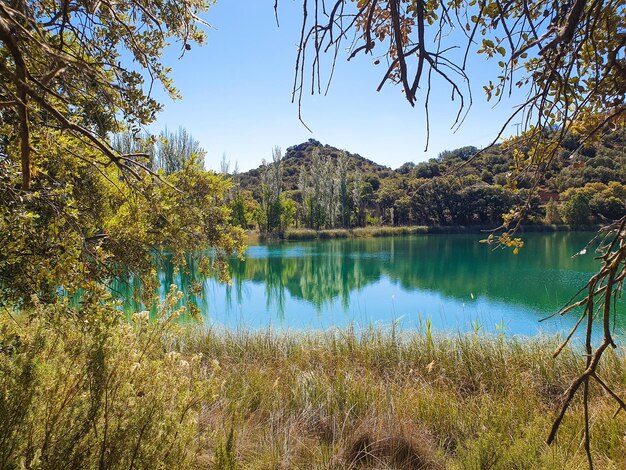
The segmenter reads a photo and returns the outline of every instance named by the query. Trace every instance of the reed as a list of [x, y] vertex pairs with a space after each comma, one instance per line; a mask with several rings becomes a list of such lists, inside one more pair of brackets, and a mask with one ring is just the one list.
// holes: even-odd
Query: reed
[[[558, 338], [518, 339], [474, 334], [438, 337], [427, 327], [423, 332], [408, 334], [372, 329], [357, 331], [350, 329], [310, 334], [237, 331], [195, 331], [184, 339], [184, 349], [218, 361], [226, 374], [217, 403], [202, 415], [204, 429], [224, 428], [223, 441], [232, 428], [238, 439], [233, 452], [241, 468], [384, 468], [523, 469], [586, 468], [586, 457], [581, 445], [582, 406], [576, 402], [573, 413], [566, 418], [556, 446], [544, 444], [564, 390], [585, 366], [579, 352], [569, 349], [556, 360], [551, 358]], [[592, 399], [594, 457], [600, 468], [623, 468], [626, 464], [626, 445], [623, 432], [626, 417], [612, 418], [616, 406], [597, 388]], [[626, 361], [621, 353], [612, 353], [602, 373], [623, 392], [626, 385]]]
[[[482, 233], [486, 231], [493, 230], [494, 227], [484, 226], [369, 226], [349, 229], [330, 229], [317, 231], [312, 229], [291, 229], [286, 231], [280, 238], [284, 240], [293, 241], [319, 240], [328, 239], [368, 237], [395, 236], [426, 234], [449, 234]], [[520, 232], [544, 232], [583, 231], [594, 230], [599, 227], [584, 227], [564, 225], [529, 225], [520, 227]]]
[[[408, 334], [392, 329], [339, 329], [323, 332], [234, 331], [175, 326], [175, 313], [148, 323], [147, 314], [137, 315], [131, 323], [113, 317], [113, 311], [94, 303], [84, 309], [102, 310], [98, 315], [64, 316], [65, 309], [45, 309], [15, 318], [0, 316], [0, 468], [57, 468], [68, 463], [80, 468], [92, 468], [103, 464], [108, 468], [170, 468], [259, 469], [264, 468], [525, 469], [586, 468], [586, 457], [581, 443], [583, 415], [581, 402], [574, 402], [553, 447], [544, 443], [565, 389], [585, 366], [579, 350], [567, 349], [556, 359], [551, 358], [559, 338], [520, 339], [478, 334], [436, 335], [426, 321], [421, 331]], [[618, 469], [626, 467], [625, 413], [613, 419], [614, 403], [596, 386], [589, 403], [593, 426], [592, 449], [597, 468]], [[623, 396], [626, 392], [626, 360], [622, 352], [610, 350], [601, 374]], [[173, 309], [177, 298], [171, 298], [169, 308]]]

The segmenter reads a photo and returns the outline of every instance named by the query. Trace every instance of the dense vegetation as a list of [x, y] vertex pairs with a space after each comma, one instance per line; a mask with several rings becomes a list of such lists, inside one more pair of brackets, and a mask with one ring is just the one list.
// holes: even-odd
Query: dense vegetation
[[[200, 432], [215, 430], [215, 438], [205, 450], [216, 468], [267, 468], [474, 469], [582, 469], [587, 465], [581, 445], [582, 404], [577, 402], [572, 417], [564, 422], [557, 447], [548, 446], [540, 429], [547, 429], [561, 402], [561, 395], [585, 361], [569, 348], [559, 360], [551, 358], [555, 339], [511, 340], [474, 335], [437, 338], [426, 324], [420, 334], [407, 336], [376, 330], [357, 332], [347, 330], [305, 335], [211, 331], [189, 332], [182, 354], [202, 354], [219, 362], [221, 382], [215, 400], [201, 413]], [[599, 390], [594, 391], [590, 409], [594, 420], [593, 453], [599, 468], [616, 470], [625, 466], [626, 444], [623, 439], [624, 416], [612, 419], [615, 409], [610, 397]], [[601, 373], [614, 383], [626, 384], [626, 364], [622, 355], [610, 353]]]
[[[462, 225], [497, 226], [502, 223], [502, 214], [528, 201], [527, 222], [538, 224], [590, 225], [618, 219], [626, 213], [626, 168], [624, 164], [625, 132], [621, 129], [605, 134], [602, 139], [579, 150], [580, 139], [573, 134], [563, 141], [556, 157], [545, 170], [542, 184], [535, 188], [532, 176], [518, 175], [519, 153], [507, 143], [490, 148], [473, 158], [478, 151], [474, 146], [441, 152], [438, 157], [416, 164], [408, 162], [395, 170], [376, 164], [357, 155], [322, 144], [312, 139], [305, 143], [288, 148], [284, 156], [275, 154], [274, 161], [254, 170], [234, 176], [237, 182], [236, 207], [242, 214], [240, 225], [247, 227], [257, 226], [262, 230], [283, 232], [291, 228], [327, 229], [361, 227], [368, 225], [406, 226], [411, 225], [428, 225], [449, 226]], [[276, 195], [269, 218], [266, 200], [272, 193]]]
[[[400, 340], [395, 334], [357, 337], [350, 331], [316, 337], [231, 336], [180, 330], [175, 323], [180, 295], [172, 291], [163, 302], [155, 294], [158, 281], [154, 267], [168, 250], [178, 270], [192, 262], [226, 280], [225, 256], [243, 253], [242, 228], [256, 224], [265, 233], [280, 233], [295, 225], [314, 229], [382, 224], [494, 224], [534, 186], [524, 169], [532, 166], [546, 177], [544, 190], [559, 194], [559, 201], [542, 209], [541, 194], [524, 215], [578, 225], [623, 215], [623, 135], [617, 130], [623, 103], [622, 9], [576, 0], [564, 25], [560, 18], [568, 3], [546, 11], [543, 2], [523, 2], [525, 19], [556, 35], [539, 55], [525, 61], [537, 94], [538, 122], [529, 125], [514, 149], [495, 147], [470, 162], [471, 148], [444, 153], [436, 160], [392, 171], [313, 141], [287, 150], [285, 159], [278, 148], [257, 173], [232, 179], [203, 170], [201, 148], [184, 130], [154, 138], [138, 137], [162, 107], [151, 95], [155, 85], [178, 97], [161, 56], [172, 41], [184, 52], [204, 42], [201, 16], [212, 2], [207, 0], [85, 0], [79, 1], [9, 0], [0, 2], [0, 468], [232, 468], [257, 464], [270, 467], [380, 465], [483, 467], [578, 466], [584, 458], [579, 450], [581, 412], [563, 422], [560, 436], [565, 446], [547, 449], [537, 428], [547, 427], [556, 399], [583, 365], [566, 346], [561, 361], [550, 359], [547, 346], [465, 338], [434, 340], [429, 332]], [[593, 414], [602, 438], [592, 452], [604, 468], [623, 466], [624, 443], [616, 421], [607, 420], [610, 399], [587, 387], [611, 336], [605, 328], [605, 344], [593, 355], [588, 343], [584, 381], [585, 407], [573, 402], [571, 408]], [[611, 300], [614, 282], [623, 282], [625, 242], [613, 254], [610, 247], [597, 285], [592, 283], [586, 316], [591, 321], [597, 292]], [[411, 29], [396, 1], [387, 2], [390, 16], [373, 2], [359, 1], [360, 15], [369, 6], [378, 38], [390, 37], [389, 19], [403, 20], [406, 32]], [[127, 318], [108, 290], [120, 278], [135, 283], [141, 308]], [[493, 1], [471, 22], [486, 30], [521, 13], [521, 2], [510, 2], [503, 12]], [[623, 358], [607, 352], [603, 377], [619, 387], [625, 382]], [[416, 95], [407, 83], [403, 52], [392, 61], [386, 79], [402, 80], [411, 103]], [[506, 48], [485, 38], [480, 53], [505, 55]], [[517, 52], [535, 47], [539, 41], [520, 30]], [[485, 89], [490, 97], [503, 91], [512, 72]], [[595, 143], [587, 138], [606, 127], [614, 130]], [[395, 53], [405, 48], [399, 23]], [[417, 2], [420, 25], [434, 16], [424, 19], [423, 2]], [[211, 257], [195, 255], [199, 248], [212, 248]], [[452, 2], [472, 9], [477, 2]], [[588, 426], [585, 446], [591, 462]], [[367, 32], [366, 50], [374, 47]], [[608, 325], [609, 304], [602, 316]]]
[[173, 347], [181, 333], [173, 323], [182, 310], [174, 308], [179, 296], [172, 292], [160, 305], [158, 320], [151, 322], [147, 312], [136, 312], [131, 322], [121, 322], [118, 309], [104, 298], [92, 298], [73, 308], [66, 303], [47, 304], [39, 301], [14, 318], [5, 313], [0, 320], [0, 469], [116, 468], [197, 468], [208, 437], [197, 433], [198, 416], [204, 405], [214, 399], [219, 384], [217, 364], [204, 364], [200, 354], [181, 354]]
[[[354, 332], [350, 330], [308, 335], [182, 330], [173, 325], [175, 295], [163, 305], [161, 321], [152, 323], [140, 312], [121, 329], [109, 310], [91, 302], [76, 312], [85, 320], [80, 324], [64, 310], [41, 305], [30, 311], [32, 319], [1, 317], [0, 386], [3, 393], [0, 410], [0, 467], [9, 468], [56, 469], [66, 465], [76, 468], [211, 468], [222, 470], [274, 468], [513, 469], [585, 468], [585, 457], [580, 446], [581, 404], [576, 402], [572, 416], [563, 423], [558, 447], [546, 446], [544, 433], [559, 405], [561, 395], [584, 362], [569, 348], [559, 360], [550, 358], [556, 342], [547, 340], [521, 341], [475, 335], [443, 338], [431, 335], [426, 324], [423, 332], [406, 337], [378, 331]], [[624, 417], [611, 418], [615, 410], [610, 398], [599, 391], [593, 395], [590, 408], [594, 419], [593, 455], [601, 469], [620, 469], [625, 465]], [[626, 364], [620, 354], [611, 354], [601, 373], [614, 383], [626, 384]]]
[[[160, 106], [144, 88], [144, 75], [177, 96], [160, 58], [168, 41], [176, 41], [186, 50], [205, 38], [196, 18], [210, 3], [199, 0], [170, 1], [0, 2], [0, 469], [116, 468], [197, 468], [198, 413], [213, 395], [212, 367], [197, 356], [180, 357], [172, 347], [179, 335], [171, 325], [181, 312], [173, 308], [179, 298], [175, 291], [159, 306], [154, 292], [159, 283], [153, 266], [167, 249], [181, 270], [198, 246], [214, 248], [212, 257], [192, 255], [204, 271], [227, 277], [225, 257], [243, 252], [242, 230], [232, 225], [227, 196], [231, 183], [225, 178], [203, 169], [202, 152], [185, 132], [163, 134], [160, 139], [135, 139], [139, 129], [153, 122]], [[136, 311], [131, 323], [107, 290], [113, 279], [131, 279], [138, 284], [137, 299], [154, 311], [153, 322], [147, 310]], [[136, 60], [122, 63], [122, 55]]]

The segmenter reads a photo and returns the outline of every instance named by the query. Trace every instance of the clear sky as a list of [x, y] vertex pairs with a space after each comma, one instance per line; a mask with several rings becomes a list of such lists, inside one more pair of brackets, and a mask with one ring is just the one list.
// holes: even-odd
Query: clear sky
[[[272, 0], [218, 1], [204, 17], [215, 28], [208, 30], [208, 43], [202, 47], [194, 47], [179, 61], [180, 50], [176, 48], [168, 52], [163, 62], [173, 68], [172, 77], [184, 99], [172, 102], [167, 96], [156, 94], [166, 107], [150, 130], [157, 132], [166, 126], [173, 131], [180, 126], [189, 130], [207, 152], [206, 166], [217, 170], [223, 154], [242, 171], [257, 167], [263, 158], [270, 160], [272, 147], [279, 146], [284, 149], [312, 138], [395, 168], [408, 161], [418, 162], [437, 156], [439, 152], [467, 145], [482, 146], [491, 141], [511, 111], [512, 101], [504, 101], [494, 108], [486, 99], [481, 87], [497, 74], [497, 66], [474, 53], [470, 71], [475, 104], [463, 126], [455, 133], [450, 129], [456, 113], [456, 102], [451, 102], [449, 89], [437, 83], [431, 97], [431, 129], [429, 150], [424, 152], [426, 137], [425, 116], [422, 102], [411, 108], [398, 86], [387, 84], [380, 93], [376, 88], [385, 71], [383, 65], [375, 66], [371, 55], [347, 62], [347, 54], [340, 54], [329, 94], [324, 96], [305, 94], [302, 109], [303, 117], [312, 133], [299, 122], [297, 104], [291, 104], [291, 98], [302, 11], [301, 0], [281, 0], [279, 7], [280, 28], [276, 26]], [[516, 130], [512, 125], [507, 132], [511, 135]]]

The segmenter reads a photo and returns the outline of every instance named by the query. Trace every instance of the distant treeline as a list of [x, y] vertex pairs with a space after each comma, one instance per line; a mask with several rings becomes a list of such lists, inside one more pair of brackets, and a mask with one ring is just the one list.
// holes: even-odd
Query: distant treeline
[[626, 175], [623, 130], [605, 134], [598, 142], [583, 145], [574, 134], [565, 139], [549, 166], [541, 169], [545, 175], [533, 191], [535, 174], [519, 174], [516, 170], [528, 156], [518, 150], [513, 150], [505, 144], [492, 147], [472, 158], [480, 150], [474, 147], [465, 147], [440, 153], [438, 157], [418, 164], [408, 162], [395, 170], [377, 164], [360, 156], [312, 140], [289, 148], [284, 155], [276, 148], [271, 162], [265, 162], [258, 168], [245, 173], [233, 175], [234, 183], [232, 198], [233, 217], [236, 223], [245, 228], [257, 228], [263, 233], [281, 233], [292, 228], [303, 228], [316, 230], [384, 225], [388, 226], [433, 225], [443, 226], [500, 225], [503, 215], [517, 204], [529, 201], [527, 220], [534, 224], [591, 225], [618, 218], [626, 213]]

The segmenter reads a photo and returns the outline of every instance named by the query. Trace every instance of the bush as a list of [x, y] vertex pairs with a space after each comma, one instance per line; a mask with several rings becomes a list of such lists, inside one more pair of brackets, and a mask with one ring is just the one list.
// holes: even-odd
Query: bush
[[180, 297], [171, 293], [159, 310], [165, 313], [156, 321], [150, 323], [148, 312], [137, 313], [131, 322], [124, 321], [115, 305], [87, 299], [77, 312], [70, 310], [67, 301], [45, 307], [36, 300], [32, 311], [12, 317], [3, 316], [0, 320], [0, 468], [196, 468], [200, 463], [201, 456], [197, 422], [200, 406], [214, 400], [216, 367], [210, 369], [201, 365], [201, 355], [182, 355], [171, 347], [175, 345], [172, 321], [180, 312], [173, 309]]
[[567, 224], [574, 225], [585, 225], [591, 222], [590, 221], [591, 211], [589, 205], [589, 197], [581, 191], [576, 191], [568, 198], [564, 202], [561, 206], [560, 215]]
[[547, 225], [561, 224], [562, 220], [559, 214], [559, 208], [557, 202], [551, 199], [545, 206], [545, 214], [544, 223], [549, 224]]

